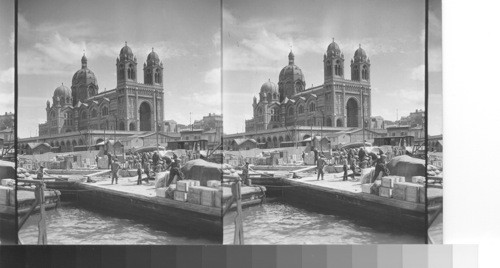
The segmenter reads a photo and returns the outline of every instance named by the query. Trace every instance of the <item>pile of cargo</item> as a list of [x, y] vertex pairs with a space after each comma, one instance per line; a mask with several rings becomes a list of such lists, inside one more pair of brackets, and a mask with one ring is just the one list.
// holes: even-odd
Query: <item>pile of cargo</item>
[[17, 168], [16, 172], [17, 174], [16, 173], [17, 178], [22, 179], [32, 179], [32, 176], [26, 169], [22, 168]]
[[433, 165], [428, 165], [427, 168], [427, 175], [430, 176], [442, 176], [442, 170], [441, 170], [435, 166]]
[[207, 186], [201, 186], [200, 181], [194, 180], [181, 180], [176, 183], [175, 187], [163, 188], [157, 188], [156, 191], [157, 196], [171, 198], [169, 193], [173, 192], [173, 199], [177, 201], [206, 206], [213, 207], [221, 207], [222, 191], [221, 182], [217, 180], [211, 180], [207, 181]]
[[399, 200], [417, 203], [425, 203], [425, 189], [424, 185], [425, 181], [425, 177], [421, 176], [413, 176], [411, 182], [405, 182], [405, 177], [399, 176], [385, 176], [378, 180], [373, 183], [362, 184], [362, 192], [365, 193], [372, 194], [387, 198], [393, 198]]

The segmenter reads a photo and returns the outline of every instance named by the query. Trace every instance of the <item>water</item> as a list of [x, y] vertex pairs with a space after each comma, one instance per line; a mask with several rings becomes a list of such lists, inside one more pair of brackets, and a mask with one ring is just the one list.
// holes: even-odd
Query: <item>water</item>
[[[49, 244], [134, 244], [165, 245], [176, 244], [174, 245], [193, 244], [215, 244], [220, 243], [220, 239], [203, 237], [199, 234], [195, 234], [180, 230], [158, 223], [142, 219], [133, 219], [119, 215], [112, 215], [108, 212], [104, 213], [97, 211], [87, 209], [71, 203], [64, 203], [56, 210], [47, 211], [47, 236]], [[19, 237], [24, 244], [36, 244], [38, 239], [38, 222], [40, 218], [40, 214], [33, 214], [28, 220], [19, 233]]]
[[[244, 220], [243, 224], [245, 244], [397, 244], [425, 243], [425, 238], [417, 235], [396, 231], [392, 228], [380, 223], [374, 223], [368, 220], [361, 220], [338, 215], [314, 212], [278, 201], [266, 203], [261, 206], [255, 206], [244, 209]], [[235, 212], [229, 212], [224, 218], [224, 244], [232, 244], [234, 236], [234, 220]]]

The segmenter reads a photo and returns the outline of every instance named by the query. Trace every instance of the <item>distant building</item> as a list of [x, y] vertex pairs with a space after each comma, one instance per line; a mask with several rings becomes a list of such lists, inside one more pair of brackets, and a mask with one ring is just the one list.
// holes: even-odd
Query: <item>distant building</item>
[[410, 134], [410, 126], [406, 125], [402, 125], [398, 126], [399, 125], [395, 125], [391, 126], [387, 126], [386, 128], [387, 132], [387, 136], [391, 137], [404, 136], [409, 136]]

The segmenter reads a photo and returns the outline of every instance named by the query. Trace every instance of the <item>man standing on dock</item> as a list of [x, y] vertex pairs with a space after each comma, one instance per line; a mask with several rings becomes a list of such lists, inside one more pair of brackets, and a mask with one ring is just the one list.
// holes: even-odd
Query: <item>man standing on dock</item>
[[377, 161], [377, 163], [375, 167], [374, 177], [371, 179], [371, 183], [373, 183], [378, 177], [380, 173], [381, 172], [382, 172], [382, 176], [387, 176], [389, 175], [389, 171], [386, 166], [386, 155], [384, 154], [383, 153]]
[[[169, 179], [166, 185], [167, 188], [171, 183], [176, 175], [178, 176], [178, 180], [182, 180], [183, 174], [182, 176], [182, 172], [180, 170], [180, 161], [177, 156], [178, 155], [174, 154], [172, 163], [170, 165], [170, 170]], [[154, 162], [154, 159], [153, 160]]]
[[249, 162], [245, 162], [245, 164], [242, 168], [242, 177], [244, 185], [249, 185], [248, 178], [249, 180]]
[[141, 185], [142, 183], [142, 166], [140, 162], [139, 161], [136, 165], [137, 169], [138, 180], [137, 181], [137, 185]]
[[116, 184], [118, 184], [118, 174], [117, 174], [120, 167], [118, 163], [117, 159], [114, 159], [111, 166], [112, 175], [112, 179], [111, 183], [112, 185], [115, 179], [116, 179]]
[[324, 180], [324, 169], [326, 162], [323, 154], [321, 154], [317, 161], [317, 179], [318, 181], [321, 175], [321, 180]]

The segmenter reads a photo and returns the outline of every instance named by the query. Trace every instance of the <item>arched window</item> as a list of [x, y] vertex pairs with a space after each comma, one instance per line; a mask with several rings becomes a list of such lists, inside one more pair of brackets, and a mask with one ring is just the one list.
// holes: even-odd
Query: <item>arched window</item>
[[303, 114], [304, 112], [304, 106], [302, 105], [301, 104], [298, 108], [298, 112], [299, 114]]
[[267, 93], [267, 101], [270, 102], [271, 102], [272, 98], [271, 100], [271, 93]]
[[131, 68], [128, 68], [127, 71], [127, 78], [130, 79], [131, 79]]
[[87, 119], [87, 112], [86, 111], [82, 111], [81, 115], [81, 119]]
[[263, 112], [261, 107], [260, 106], [257, 110], [257, 114], [260, 115], [262, 115]]
[[131, 79], [135, 79], [135, 71], [132, 67], [131, 70]]
[[273, 95], [273, 100], [276, 100], [277, 98], [277, 96], [275, 92]]
[[309, 112], [314, 112], [315, 110], [315, 103], [311, 102], [309, 105]]
[[108, 109], [107, 105], [106, 107], [105, 105], [101, 110], [101, 115], [103, 116], [107, 116], [109, 112]]
[[327, 61], [326, 64], [326, 71], [327, 75], [331, 75], [332, 73], [332, 65], [330, 61]]
[[288, 110], [288, 116], [293, 116], [294, 115], [294, 111], [293, 107], [290, 107]]
[[339, 60], [337, 60], [335, 64], [335, 74], [339, 76], [341, 76], [341, 65]]
[[95, 109], [94, 108], [91, 112], [91, 116], [92, 118], [96, 118], [97, 116], [97, 110]]

